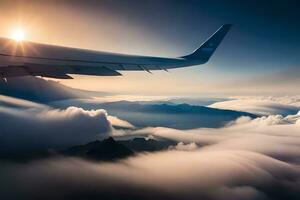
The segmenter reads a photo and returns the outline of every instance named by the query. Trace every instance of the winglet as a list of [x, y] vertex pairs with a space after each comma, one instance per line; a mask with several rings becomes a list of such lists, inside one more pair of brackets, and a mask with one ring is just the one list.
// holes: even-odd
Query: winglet
[[223, 39], [230, 29], [232, 25], [231, 24], [227, 24], [222, 26], [211, 36], [197, 49], [191, 54], [181, 57], [187, 59], [201, 60], [207, 62], [222, 41]]

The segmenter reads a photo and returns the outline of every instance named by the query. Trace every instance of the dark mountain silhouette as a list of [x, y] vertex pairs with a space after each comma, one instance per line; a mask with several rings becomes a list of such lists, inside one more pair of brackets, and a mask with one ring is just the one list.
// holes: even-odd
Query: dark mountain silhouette
[[108, 138], [101, 141], [97, 140], [83, 145], [74, 146], [60, 152], [62, 154], [68, 156], [73, 156], [82, 158], [95, 160], [102, 161], [110, 161], [125, 158], [134, 155], [134, 153], [145, 152], [151, 152], [165, 150], [172, 146], [177, 144], [177, 142], [170, 140], [160, 140], [140, 138], [136, 138], [125, 140], [115, 140], [111, 137]]
[[[226, 110], [213, 108], [202, 106], [195, 106], [187, 104], [143, 104], [138, 102], [120, 101], [118, 102], [114, 102], [97, 104], [97, 107], [107, 110], [110, 115], [116, 116], [133, 124], [138, 127], [144, 127], [151, 126], [156, 127], [161, 126], [179, 129], [190, 129], [203, 127], [214, 128], [221, 127], [225, 125], [225, 124], [242, 116], [248, 116], [254, 118], [258, 116], [250, 113], [230, 110]], [[90, 109], [91, 105], [86, 106]], [[86, 105], [80, 105], [84, 107]]]
[[84, 108], [85, 109], [97, 109], [101, 108], [107, 110], [108, 114], [112, 115], [129, 122], [137, 127], [157, 127], [161, 126], [166, 127], [180, 129], [190, 129], [203, 127], [212, 128], [216, 128], [224, 126], [225, 124], [242, 116], [247, 116], [255, 119], [257, 115], [245, 112], [236, 111], [232, 110], [228, 110], [185, 104], [163, 103], [147, 102], [149, 103], [139, 102], [121, 101], [100, 103], [102, 102], [88, 101], [76, 101], [76, 100], [69, 103], [66, 101], [62, 104], [56, 101], [54, 107], [64, 108], [72, 105]]
[[191, 98], [187, 98], [181, 97], [183, 98], [177, 98], [169, 99], [168, 102], [178, 104], [187, 103], [191, 105], [200, 106], [208, 106], [214, 103], [218, 102], [222, 102], [227, 101], [232, 99], [230, 98], [215, 98], [205, 97]]
[[97, 140], [84, 145], [82, 145], [74, 146], [68, 149], [61, 152], [63, 154], [68, 156], [72, 156], [79, 157], [87, 159], [98, 160], [109, 161], [124, 158], [132, 155], [135, 153], [130, 149], [128, 148], [124, 145], [116, 141], [111, 137], [108, 137], [110, 138], [101, 141]]
[[125, 140], [117, 141], [122, 144], [128, 148], [136, 152], [152, 152], [156, 151], [165, 150], [169, 148], [169, 147], [177, 144], [177, 142], [169, 140], [159, 140], [151, 139], [139, 138], [135, 138], [130, 140]]
[[26, 162], [32, 160], [49, 158], [50, 157], [65, 156], [69, 156], [92, 160], [101, 161], [112, 161], [128, 157], [140, 152], [151, 152], [165, 150], [172, 146], [176, 145], [177, 142], [170, 140], [165, 139], [163, 140], [148, 139], [142, 138], [136, 138], [125, 140], [116, 140], [110, 137], [101, 141], [98, 140], [90, 142], [86, 144], [73, 146], [68, 148], [64, 150], [55, 150], [41, 149], [31, 150], [19, 152], [14, 152], [0, 151], [0, 160], [10, 160], [18, 162]]

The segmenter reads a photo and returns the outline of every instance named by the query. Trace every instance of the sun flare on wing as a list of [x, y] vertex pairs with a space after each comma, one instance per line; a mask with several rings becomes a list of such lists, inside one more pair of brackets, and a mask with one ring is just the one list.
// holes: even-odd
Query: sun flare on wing
[[16, 30], [12, 31], [11, 36], [11, 38], [18, 42], [20, 42], [24, 40], [25, 38], [25, 34], [24, 30], [20, 29], [14, 29]]

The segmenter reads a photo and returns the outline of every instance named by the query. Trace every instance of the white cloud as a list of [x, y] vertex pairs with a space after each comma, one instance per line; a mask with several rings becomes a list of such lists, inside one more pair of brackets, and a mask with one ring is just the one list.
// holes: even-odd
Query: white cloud
[[76, 107], [70, 107], [64, 110], [54, 109], [28, 109], [24, 110], [9, 108], [0, 108], [0, 119], [1, 117], [0, 126], [2, 127], [0, 135], [0, 139], [1, 149], [13, 149], [17, 150], [30, 148], [53, 147], [57, 147], [67, 145], [81, 144], [98, 138], [102, 134], [108, 134], [111, 130], [111, 124], [108, 120], [106, 111], [102, 110], [87, 111]]
[[0, 136], [0, 150], [14, 150], [42, 148], [48, 148], [61, 147], [89, 142], [97, 139], [101, 139], [101, 136], [105, 136], [111, 133], [114, 125], [119, 127], [132, 128], [134, 126], [127, 122], [112, 116], [108, 116], [106, 111], [102, 109], [92, 110], [86, 110], [76, 107], [69, 107], [65, 109], [55, 109], [45, 105], [33, 103], [33, 102], [1, 96], [1, 102], [9, 101], [11, 107], [5, 106], [0, 106], [0, 125], [1, 129]]
[[295, 115], [289, 115], [285, 117], [278, 115], [265, 116], [251, 120], [249, 117], [242, 117], [228, 124], [226, 127], [217, 129], [205, 129], [203, 128], [185, 131], [161, 127], [140, 129], [132, 132], [127, 132], [127, 135], [133, 135], [146, 136], [150, 135], [157, 138], [166, 138], [180, 142], [189, 143], [195, 142], [198, 146], [205, 146], [200, 149], [233, 150], [238, 150], [249, 151], [263, 154], [274, 157], [278, 159], [292, 157], [297, 158], [293, 156], [298, 152], [300, 156], [300, 132], [299, 128], [300, 112]]
[[192, 151], [198, 149], [198, 148], [197, 144], [193, 142], [194, 143], [190, 143], [186, 144], [182, 142], [180, 142], [175, 146], [170, 147], [170, 149], [174, 149], [184, 151]]
[[0, 106], [13, 106], [21, 108], [41, 108], [46, 107], [45, 105], [21, 99], [11, 97], [2, 95], [0, 95]]
[[135, 126], [128, 122], [124, 120], [118, 118], [114, 116], [107, 116], [108, 119], [112, 125], [118, 127], [123, 128], [127, 128], [131, 129], [136, 127]]
[[105, 199], [144, 199], [150, 197], [156, 199], [210, 199], [214, 200], [231, 199], [275, 199], [285, 199], [284, 197], [295, 197], [290, 199], [297, 199], [299, 195], [300, 172], [297, 166], [280, 161], [262, 154], [249, 151], [231, 150], [224, 150], [182, 151], [171, 151], [141, 155], [116, 163], [96, 163], [75, 159], [64, 158], [34, 162], [27, 164], [1, 164], [0, 168], [1, 184], [5, 185], [0, 191], [6, 199], [12, 198], [25, 199], [31, 198], [46, 199], [83, 199], [90, 197]]
[[279, 114], [283, 115], [292, 114], [299, 110], [300, 108], [300, 97], [298, 96], [292, 96], [278, 97], [250, 96], [240, 96], [238, 97], [232, 97], [236, 99], [233, 100], [218, 102], [211, 105], [209, 107], [222, 109], [226, 109], [235, 110], [254, 113], [257, 114], [266, 115]]

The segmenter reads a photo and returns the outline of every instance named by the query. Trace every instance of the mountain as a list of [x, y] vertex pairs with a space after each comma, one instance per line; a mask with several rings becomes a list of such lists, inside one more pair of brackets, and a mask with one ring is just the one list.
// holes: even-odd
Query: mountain
[[224, 126], [225, 124], [242, 116], [247, 116], [253, 118], [258, 116], [250, 113], [230, 110], [219, 109], [202, 106], [197, 106], [186, 104], [170, 104], [166, 103], [158, 104], [144, 104], [137, 102], [121, 101], [116, 102], [103, 103], [96, 105], [100, 108], [107, 110], [110, 115], [116, 116], [131, 123], [132, 124], [138, 127], [150, 127], [148, 126], [156, 127], [160, 126], [179, 129], [190, 129], [203, 127], [212, 128], [216, 128]]
[[72, 156], [84, 158], [88, 159], [97, 160], [109, 161], [124, 158], [132, 155], [135, 153], [130, 149], [128, 148], [124, 145], [116, 141], [111, 137], [108, 137], [110, 138], [101, 141], [97, 140], [84, 145], [82, 145], [74, 146], [68, 149], [61, 152], [63, 154], [68, 156]]
[[123, 140], [117, 141], [122, 144], [128, 148], [136, 152], [152, 152], [156, 151], [165, 150], [169, 148], [169, 147], [177, 144], [178, 143], [170, 140], [157, 140], [153, 139], [137, 138], [133, 138], [135, 139], [127, 140]]
[[74, 146], [60, 152], [62, 154], [66, 156], [73, 156], [88, 159], [100, 161], [110, 161], [125, 158], [133, 155], [140, 152], [151, 152], [165, 150], [172, 146], [177, 144], [177, 142], [169, 140], [157, 140], [153, 139], [137, 138], [126, 140], [115, 140], [111, 137], [108, 138], [101, 141], [97, 140], [83, 145]]
[[141, 152], [151, 152], [165, 150], [172, 146], [176, 145], [177, 142], [169, 140], [160, 140], [140, 138], [136, 138], [125, 140], [116, 140], [110, 137], [101, 141], [98, 140], [90, 142], [86, 144], [73, 146], [68, 148], [64, 150], [54, 150], [42, 149], [34, 150], [19, 152], [8, 152], [0, 151], [0, 160], [8, 160], [20, 162], [26, 162], [31, 160], [49, 158], [49, 157], [66, 156], [78, 157], [80, 158], [99, 161], [112, 161], [125, 158]]
[[232, 99], [230, 98], [219, 98], [207, 97], [187, 98], [189, 97], [185, 98], [184, 97], [180, 98], [173, 98], [168, 100], [168, 102], [178, 104], [187, 103], [191, 105], [200, 106], [208, 106], [214, 103], [228, 101]]
[[204, 127], [209, 128], [216, 128], [221, 127], [230, 122], [242, 116], [247, 116], [251, 118], [256, 118], [257, 115], [245, 112], [229, 110], [186, 104], [162, 103], [164, 102], [159, 103], [151, 102], [146, 103], [137, 101], [136, 102], [126, 101], [120, 101], [110, 102], [75, 100], [51, 102], [53, 107], [64, 108], [71, 106], [75, 106], [90, 110], [91, 109], [105, 109], [109, 115], [115, 116], [132, 124], [137, 127], [166, 127], [180, 129], [191, 129]]

